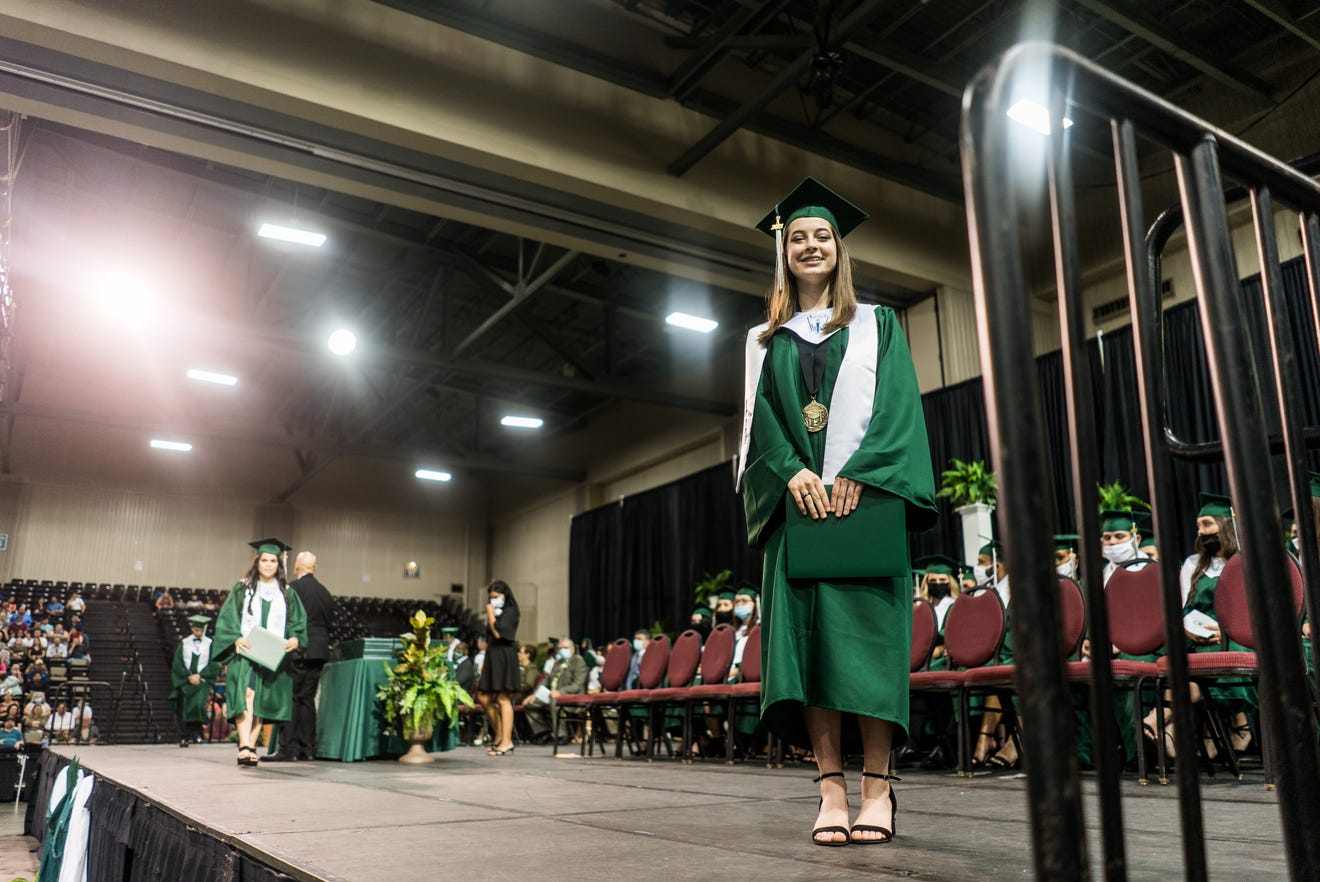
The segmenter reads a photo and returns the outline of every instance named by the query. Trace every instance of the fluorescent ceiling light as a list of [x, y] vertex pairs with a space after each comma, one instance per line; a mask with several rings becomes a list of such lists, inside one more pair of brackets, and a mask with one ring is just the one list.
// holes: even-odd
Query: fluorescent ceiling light
[[234, 386], [239, 381], [236, 376], [221, 373], [198, 369], [189, 369], [186, 376], [190, 379], [227, 386]]
[[714, 320], [679, 312], [673, 312], [666, 317], [665, 322], [670, 325], [702, 333], [709, 333], [718, 327], [718, 322]]
[[510, 415], [502, 417], [501, 424], [508, 427], [525, 428], [533, 429], [540, 428], [543, 424], [542, 418], [515, 416]]
[[156, 449], [180, 452], [189, 452], [192, 448], [192, 444], [185, 442], [173, 441], [157, 439], [150, 439], [150, 447]]
[[327, 235], [269, 223], [263, 223], [258, 232], [261, 237], [303, 245], [319, 247], [326, 241]]
[[352, 331], [345, 328], [340, 328], [331, 334], [327, 341], [329, 349], [336, 355], [346, 355], [354, 351], [356, 344], [356, 336]]
[[[1028, 99], [1022, 99], [1011, 106], [1007, 112], [1008, 117], [1020, 124], [1041, 134], [1046, 135], [1051, 134], [1050, 114], [1046, 107], [1035, 101]], [[1073, 125], [1073, 120], [1063, 117], [1063, 128], [1067, 128]]]
[[449, 472], [427, 469], [417, 469], [414, 476], [423, 480], [447, 482], [451, 480], [452, 476]]

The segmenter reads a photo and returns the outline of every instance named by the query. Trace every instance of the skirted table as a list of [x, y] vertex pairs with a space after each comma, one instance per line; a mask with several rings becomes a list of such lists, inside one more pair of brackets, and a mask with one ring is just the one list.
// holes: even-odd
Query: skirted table
[[[399, 756], [407, 751], [408, 745], [402, 738], [383, 734], [384, 723], [376, 696], [378, 686], [388, 679], [382, 658], [352, 658], [325, 664], [320, 683], [320, 697], [317, 715], [316, 758], [351, 762], [383, 756]], [[446, 728], [440, 720], [427, 748], [429, 752], [452, 750], [458, 742], [458, 719]]]

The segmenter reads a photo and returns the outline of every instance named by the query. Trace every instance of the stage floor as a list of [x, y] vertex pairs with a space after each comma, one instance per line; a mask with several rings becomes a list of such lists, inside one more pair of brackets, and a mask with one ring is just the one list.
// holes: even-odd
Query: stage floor
[[[290, 763], [240, 771], [229, 746], [90, 746], [77, 751], [84, 766], [299, 879], [370, 881], [412, 878], [419, 874], [497, 880], [607, 876], [611, 878], [813, 880], [902, 877], [935, 880], [1031, 879], [1024, 778], [1010, 773], [967, 780], [948, 774], [905, 772], [899, 793], [899, 839], [890, 846], [823, 848], [810, 844], [808, 829], [817, 811], [813, 771], [801, 766], [772, 771], [759, 765], [695, 764], [550, 757], [547, 747], [523, 748], [504, 758], [487, 757], [481, 748], [457, 748], [425, 766], [404, 766], [391, 761]], [[1208, 855], [1212, 879], [1286, 880], [1276, 794], [1264, 792], [1258, 776], [1242, 782], [1203, 783]], [[1130, 880], [1182, 878], [1174, 787], [1140, 787], [1134, 780], [1123, 784]], [[1087, 816], [1094, 865], [1098, 821], [1092, 801]], [[849, 786], [856, 807], [860, 776], [851, 770]]]

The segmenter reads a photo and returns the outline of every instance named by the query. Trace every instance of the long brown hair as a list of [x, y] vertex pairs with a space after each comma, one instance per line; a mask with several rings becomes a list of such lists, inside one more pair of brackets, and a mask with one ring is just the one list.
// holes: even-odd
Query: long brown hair
[[[836, 268], [829, 287], [830, 303], [834, 310], [832, 319], [824, 327], [825, 333], [831, 333], [849, 325], [856, 314], [857, 300], [852, 274], [852, 262], [844, 241], [831, 226], [836, 244]], [[768, 327], [758, 336], [759, 345], [766, 346], [777, 330], [795, 314], [797, 307], [797, 290], [796, 279], [788, 269], [787, 246], [780, 258], [785, 285], [779, 288], [772, 282], [765, 295]]]
[[1213, 557], [1218, 556], [1228, 560], [1239, 551], [1232, 519], [1213, 517], [1219, 528], [1219, 532], [1215, 535], [1219, 537], [1221, 546], [1218, 555], [1210, 555], [1203, 548], [1200, 534], [1193, 545], [1199, 556], [1191, 578], [1191, 583], [1194, 594], [1196, 582], [1205, 574]]
[[[260, 578], [258, 564], [263, 552], [258, 552], [248, 570], [241, 581], [245, 591], [245, 607], [250, 611]], [[280, 555], [276, 555], [278, 564], [275, 576], [275, 580], [284, 597], [286, 604], [288, 603], [287, 582], [284, 570], [283, 560]]]

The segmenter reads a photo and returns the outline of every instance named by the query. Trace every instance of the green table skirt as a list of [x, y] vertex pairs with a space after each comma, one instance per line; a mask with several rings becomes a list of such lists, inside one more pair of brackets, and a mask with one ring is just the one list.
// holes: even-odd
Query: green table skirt
[[[407, 751], [408, 745], [400, 737], [382, 734], [384, 724], [376, 697], [377, 687], [388, 679], [381, 659], [353, 659], [326, 664], [320, 682], [320, 696], [317, 717], [316, 755], [318, 759], [330, 759], [350, 762], [384, 756], [399, 756]], [[440, 720], [427, 749], [431, 752], [452, 750], [458, 742], [458, 719], [446, 726]]]

